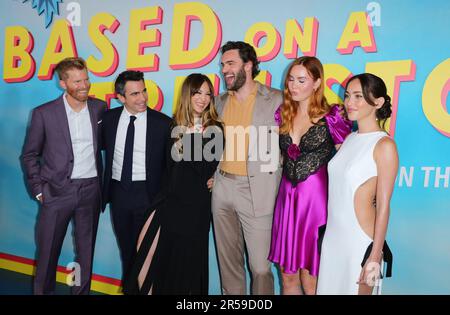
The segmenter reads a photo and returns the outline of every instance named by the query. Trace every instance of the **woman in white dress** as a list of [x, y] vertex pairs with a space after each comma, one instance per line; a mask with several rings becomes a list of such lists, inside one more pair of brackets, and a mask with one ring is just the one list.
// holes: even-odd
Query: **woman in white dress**
[[358, 130], [348, 136], [337, 153], [328, 164], [329, 181], [328, 218], [326, 230], [322, 243], [321, 260], [319, 270], [317, 294], [366, 294], [381, 293], [382, 264], [387, 263], [386, 277], [391, 276], [392, 255], [385, 241], [390, 209], [390, 201], [398, 168], [398, 155], [395, 142], [381, 127], [390, 116], [391, 112], [390, 98], [387, 94], [386, 86], [382, 79], [372, 74], [364, 73], [353, 77], [347, 82], [344, 103], [349, 119], [358, 123]]

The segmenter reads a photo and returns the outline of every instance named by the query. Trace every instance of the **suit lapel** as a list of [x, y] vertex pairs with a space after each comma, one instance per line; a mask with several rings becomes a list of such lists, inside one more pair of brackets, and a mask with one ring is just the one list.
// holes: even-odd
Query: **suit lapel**
[[64, 94], [58, 99], [57, 98], [57, 103], [55, 107], [56, 120], [63, 134], [64, 138], [72, 156], [73, 156], [73, 151], [68, 120], [64, 102], [63, 98]]
[[88, 99], [87, 104], [88, 109], [90, 117], [92, 132], [93, 137], [93, 141], [95, 156], [97, 156], [98, 148], [98, 126], [97, 115], [94, 109], [90, 99]]
[[[266, 87], [258, 82], [256, 82], [257, 86], [257, 92], [256, 94], [252, 117], [252, 125], [257, 128], [260, 126], [269, 125], [267, 118], [271, 116], [270, 110], [270, 106], [266, 106], [267, 102], [270, 102], [270, 96]], [[216, 109], [220, 119], [223, 119], [224, 108], [226, 104], [228, 97], [228, 93], [226, 92], [223, 94], [218, 96], [217, 100]], [[254, 135], [250, 135], [249, 140], [249, 150], [253, 150], [257, 143], [257, 137]]]
[[267, 89], [263, 84], [257, 83], [258, 85], [254, 108], [252, 121], [253, 125], [257, 127], [263, 125], [267, 125], [267, 119], [271, 117], [271, 112], [270, 114], [271, 107], [266, 105], [270, 100], [270, 96]]
[[[110, 129], [109, 127], [103, 132], [107, 132], [111, 140], [111, 149], [109, 154], [109, 158], [111, 162], [111, 166], [112, 164], [113, 158], [117, 132], [119, 121], [124, 107], [122, 105], [122, 110], [120, 110], [114, 111], [112, 117], [111, 121], [111, 125]], [[102, 126], [106, 127], [105, 125]]]
[[145, 157], [146, 165], [146, 173], [149, 169], [150, 158], [151, 154], [150, 154], [152, 146], [151, 147], [152, 135], [151, 129], [154, 124], [152, 122], [152, 116], [148, 107], [146, 113], [147, 115], [147, 121], [146, 140], [146, 154], [145, 152], [146, 158]]
[[253, 110], [252, 124], [256, 129], [256, 134], [249, 137], [249, 153], [257, 149], [259, 129], [260, 126], [271, 126], [270, 117], [274, 115], [271, 112], [271, 106], [267, 106], [271, 99], [267, 89], [265, 86], [257, 82], [258, 87]]

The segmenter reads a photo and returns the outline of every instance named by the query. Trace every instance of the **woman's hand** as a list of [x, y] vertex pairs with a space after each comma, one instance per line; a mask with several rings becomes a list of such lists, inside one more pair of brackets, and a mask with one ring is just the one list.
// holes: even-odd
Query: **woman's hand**
[[210, 178], [207, 182], [207, 186], [210, 191], [212, 191], [212, 189], [214, 185], [214, 177]]
[[364, 284], [368, 286], [373, 287], [377, 285], [380, 278], [381, 272], [381, 256], [380, 258], [376, 258], [371, 256], [370, 255], [361, 271], [359, 279], [357, 283], [358, 284]]

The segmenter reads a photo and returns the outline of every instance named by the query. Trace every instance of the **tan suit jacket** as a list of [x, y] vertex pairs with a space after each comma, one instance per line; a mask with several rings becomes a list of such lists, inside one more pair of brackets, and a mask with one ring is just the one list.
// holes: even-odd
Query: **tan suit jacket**
[[[281, 178], [282, 172], [278, 139], [278, 133], [275, 132], [278, 126], [273, 115], [282, 102], [282, 94], [280, 90], [274, 89], [261, 84], [257, 82], [257, 93], [253, 113], [252, 126], [249, 141], [248, 160], [247, 167], [255, 218], [273, 213], [274, 206]], [[220, 118], [222, 118], [224, 108], [227, 102], [228, 94], [226, 91], [225, 93], [216, 97], [216, 108]]]

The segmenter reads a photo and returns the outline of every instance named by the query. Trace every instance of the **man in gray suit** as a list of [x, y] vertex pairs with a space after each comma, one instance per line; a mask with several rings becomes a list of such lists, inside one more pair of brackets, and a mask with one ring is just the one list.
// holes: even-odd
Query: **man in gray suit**
[[214, 227], [223, 294], [246, 294], [246, 277], [244, 265], [244, 252], [246, 247], [248, 255], [248, 261], [252, 278], [251, 294], [274, 294], [274, 282], [270, 263], [267, 258], [269, 252], [273, 211], [281, 175], [281, 166], [279, 160], [279, 150], [274, 113], [282, 102], [282, 92], [263, 85], [253, 80], [259, 72], [256, 53], [253, 47], [243, 42], [227, 42], [221, 49], [222, 55], [221, 59], [222, 71], [228, 92], [217, 97], [216, 102], [217, 110], [225, 125], [225, 149], [222, 160], [215, 175], [212, 197], [212, 206]]
[[91, 278], [93, 253], [101, 204], [101, 185], [102, 163], [100, 146], [98, 142], [100, 126], [103, 114], [106, 109], [106, 103], [100, 100], [88, 97], [90, 85], [85, 61], [80, 58], [66, 58], [56, 65], [60, 85], [65, 92], [58, 98], [34, 109], [21, 157], [27, 181], [32, 197], [37, 199], [41, 204], [36, 230], [37, 254], [37, 263], [34, 287], [34, 294], [54, 294], [58, 259], [69, 222], [73, 219], [76, 254], [76, 261], [79, 267], [75, 273], [74, 285], [72, 289], [72, 294], [89, 294]]

